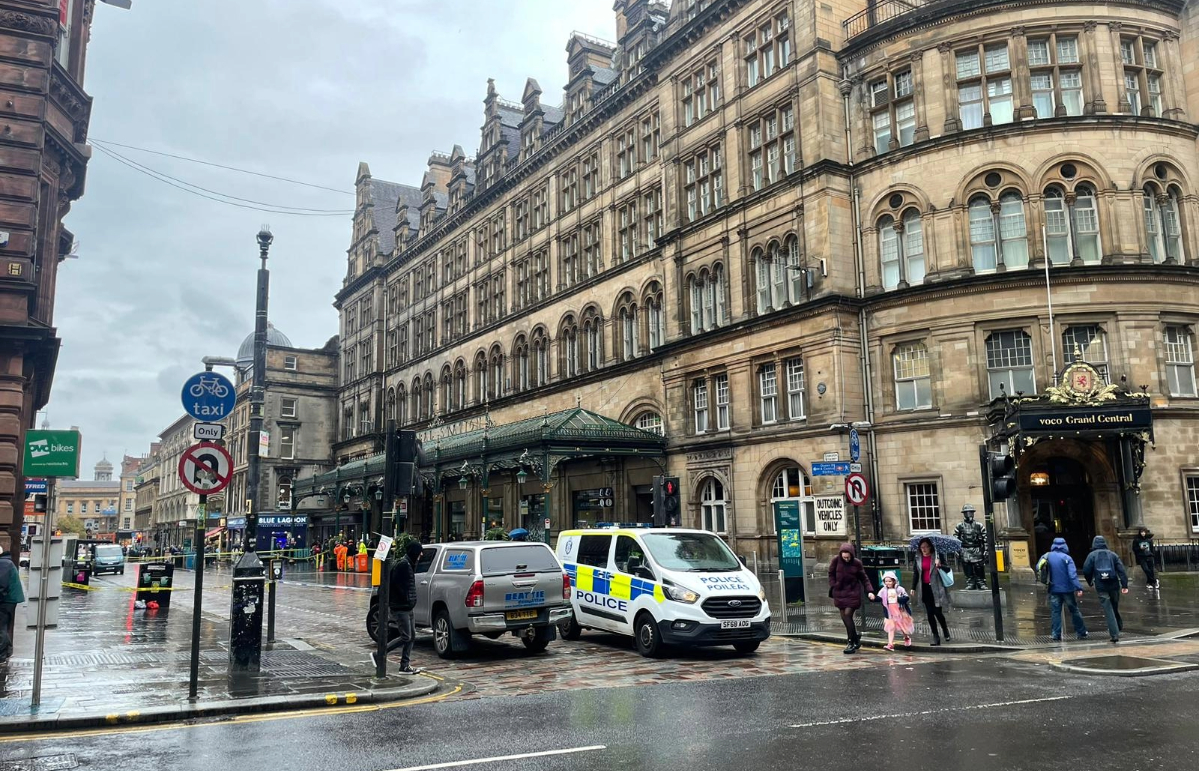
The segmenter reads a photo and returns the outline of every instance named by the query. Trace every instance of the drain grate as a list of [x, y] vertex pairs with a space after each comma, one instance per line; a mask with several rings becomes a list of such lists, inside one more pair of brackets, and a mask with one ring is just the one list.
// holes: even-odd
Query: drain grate
[[262, 653], [261, 668], [265, 671], [291, 676], [314, 677], [343, 676], [353, 672], [341, 665], [318, 656], [298, 651], [272, 651]]
[[58, 755], [31, 758], [9, 761], [0, 761], [0, 771], [64, 771], [79, 767], [79, 763], [74, 754], [62, 754]]

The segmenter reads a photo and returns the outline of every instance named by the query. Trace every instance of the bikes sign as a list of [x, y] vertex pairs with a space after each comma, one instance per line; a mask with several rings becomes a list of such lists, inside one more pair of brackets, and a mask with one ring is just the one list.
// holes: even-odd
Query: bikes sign
[[188, 379], [182, 388], [182, 404], [186, 412], [192, 417], [201, 422], [215, 422], [227, 417], [232, 413], [236, 399], [233, 384], [224, 376], [214, 372], [201, 372]]

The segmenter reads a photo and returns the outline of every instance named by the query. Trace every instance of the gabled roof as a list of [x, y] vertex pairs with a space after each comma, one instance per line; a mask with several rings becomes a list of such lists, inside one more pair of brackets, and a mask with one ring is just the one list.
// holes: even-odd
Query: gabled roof
[[386, 254], [392, 253], [395, 248], [396, 209], [399, 201], [403, 200], [409, 205], [408, 222], [410, 228], [415, 227], [419, 224], [419, 209], [421, 198], [420, 190], [411, 186], [371, 178], [369, 190], [373, 206], [371, 213], [373, 224], [379, 232], [380, 248]]

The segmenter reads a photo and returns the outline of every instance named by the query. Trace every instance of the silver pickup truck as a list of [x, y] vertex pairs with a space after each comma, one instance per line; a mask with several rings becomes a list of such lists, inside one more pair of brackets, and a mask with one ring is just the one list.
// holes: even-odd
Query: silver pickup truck
[[[571, 584], [555, 554], [545, 543], [531, 542], [477, 541], [425, 545], [415, 566], [417, 600], [414, 615], [416, 627], [433, 629], [435, 652], [442, 658], [452, 658], [469, 650], [471, 634], [480, 634], [495, 640], [507, 632], [519, 637], [531, 652], [542, 652], [556, 636], [556, 623], [571, 616], [570, 598]], [[366, 628], [372, 639], [376, 639], [378, 622], [377, 593], [371, 599]], [[394, 624], [389, 636], [395, 637]]]

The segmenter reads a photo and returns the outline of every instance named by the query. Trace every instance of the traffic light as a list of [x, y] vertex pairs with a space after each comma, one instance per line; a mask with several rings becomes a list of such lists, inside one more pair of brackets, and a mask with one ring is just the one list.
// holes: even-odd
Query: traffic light
[[655, 526], [672, 526], [679, 524], [680, 500], [680, 494], [679, 481], [677, 477], [663, 476], [654, 476], [653, 481], [653, 513]]
[[48, 496], [45, 494], [35, 494], [34, 499], [34, 512], [39, 513], [45, 513], [47, 510]]
[[420, 467], [427, 464], [422, 442], [418, 439], [415, 431], [409, 430], [399, 430], [397, 434], [397, 459], [395, 491], [395, 495], [400, 496], [414, 495], [419, 497], [424, 494], [423, 478], [420, 474]]
[[988, 459], [991, 481], [991, 496], [993, 502], [1002, 502], [1015, 495], [1017, 482], [1016, 477], [1016, 466], [1014, 458], [1008, 454], [997, 452], [988, 452]]

